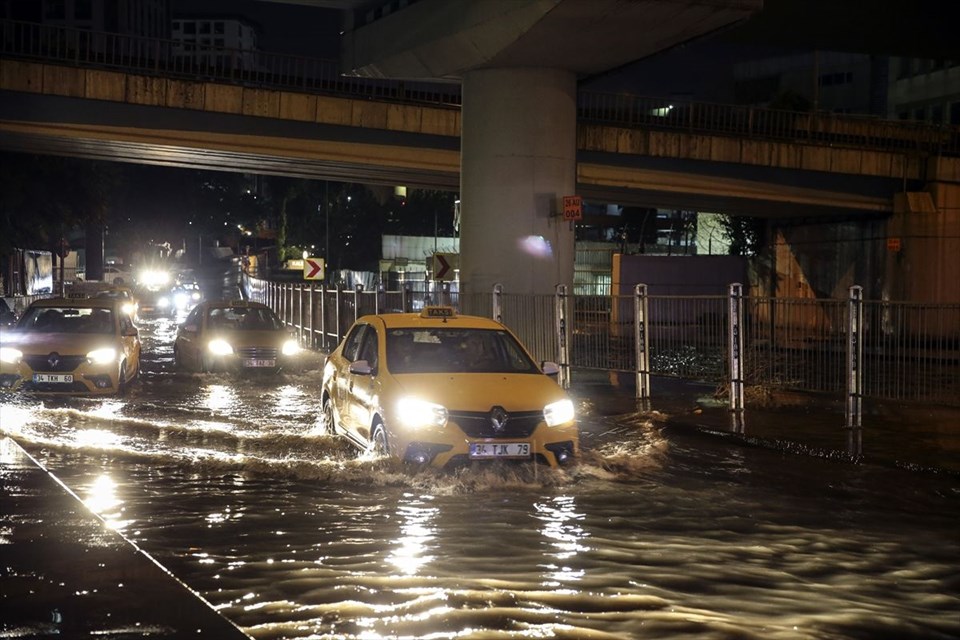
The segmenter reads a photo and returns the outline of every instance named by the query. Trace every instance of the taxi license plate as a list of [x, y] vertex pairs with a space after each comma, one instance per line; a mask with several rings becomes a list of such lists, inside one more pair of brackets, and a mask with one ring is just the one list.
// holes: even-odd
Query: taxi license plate
[[507, 458], [530, 457], [531, 453], [530, 443], [472, 443], [470, 446], [470, 457], [475, 459], [494, 458]]
[[54, 383], [69, 384], [73, 383], [73, 374], [49, 374], [35, 373], [33, 376], [33, 382], [38, 383]]
[[276, 359], [243, 359], [243, 366], [246, 367], [256, 368], [267, 367], [276, 367]]

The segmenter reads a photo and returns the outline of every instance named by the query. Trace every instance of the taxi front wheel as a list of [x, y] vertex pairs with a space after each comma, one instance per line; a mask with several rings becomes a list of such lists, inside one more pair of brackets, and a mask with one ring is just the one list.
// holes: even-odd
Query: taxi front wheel
[[327, 398], [323, 404], [321, 412], [321, 423], [324, 433], [331, 435], [336, 435], [336, 427], [335, 425], [333, 408], [331, 398]]
[[375, 455], [379, 457], [384, 457], [389, 455], [389, 448], [385, 429], [382, 423], [377, 422], [374, 426], [371, 445], [372, 450]]

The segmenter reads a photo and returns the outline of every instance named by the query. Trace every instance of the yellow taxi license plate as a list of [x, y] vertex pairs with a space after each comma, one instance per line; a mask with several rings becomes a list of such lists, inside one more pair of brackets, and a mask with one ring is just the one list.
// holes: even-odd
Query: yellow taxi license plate
[[506, 458], [531, 457], [530, 443], [471, 443], [469, 457], [478, 459], [493, 458]]
[[276, 367], [276, 359], [253, 359], [249, 358], [243, 360], [243, 366], [246, 367], [258, 368], [265, 367]]
[[73, 374], [49, 374], [35, 373], [32, 380], [36, 383], [59, 383], [68, 384], [73, 383]]

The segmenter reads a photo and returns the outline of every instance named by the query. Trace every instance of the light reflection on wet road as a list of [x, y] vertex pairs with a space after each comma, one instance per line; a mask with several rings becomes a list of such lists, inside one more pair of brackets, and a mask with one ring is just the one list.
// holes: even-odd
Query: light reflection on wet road
[[343, 443], [321, 433], [318, 423], [319, 356], [301, 371], [272, 378], [176, 373], [172, 366], [173, 321], [158, 318], [142, 323], [145, 353], [142, 380], [124, 399], [14, 397], [3, 402], [1, 432], [16, 438], [101, 515], [256, 638], [960, 638], [960, 487], [955, 479], [798, 456], [660, 428], [629, 410], [580, 398], [585, 460], [570, 471], [495, 465], [444, 473], [359, 457]]

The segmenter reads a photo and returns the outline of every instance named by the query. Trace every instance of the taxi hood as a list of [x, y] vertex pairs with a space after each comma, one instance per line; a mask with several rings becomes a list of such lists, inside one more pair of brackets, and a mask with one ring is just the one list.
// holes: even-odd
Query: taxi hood
[[54, 352], [64, 355], [84, 355], [96, 349], [106, 347], [115, 347], [117, 343], [117, 336], [113, 334], [49, 333], [12, 331], [3, 335], [2, 346], [16, 347], [26, 355], [43, 355]]
[[568, 397], [564, 390], [551, 378], [541, 373], [521, 374], [505, 373], [418, 373], [414, 374], [398, 374], [394, 376], [401, 393], [445, 406], [450, 411], [488, 411], [491, 407], [499, 405], [508, 411], [530, 411], [541, 410], [548, 404]]

